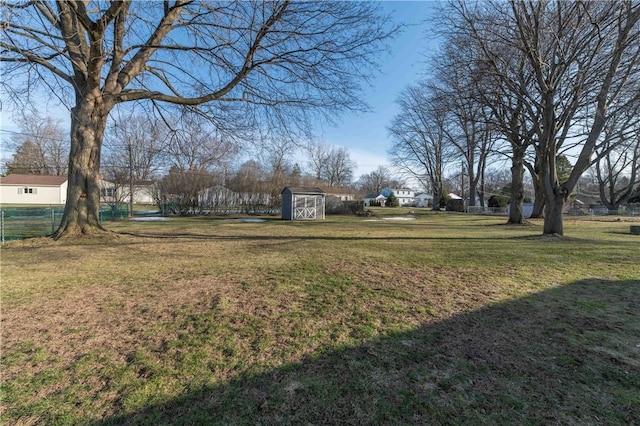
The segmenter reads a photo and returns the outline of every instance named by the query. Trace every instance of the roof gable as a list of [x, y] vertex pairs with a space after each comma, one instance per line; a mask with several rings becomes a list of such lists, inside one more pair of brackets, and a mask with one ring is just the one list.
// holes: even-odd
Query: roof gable
[[325, 194], [325, 191], [324, 191], [317, 187], [297, 187], [287, 186], [282, 190], [281, 194], [286, 193], [284, 192], [289, 192], [297, 194]]
[[63, 184], [68, 180], [67, 176], [55, 176], [31, 174], [10, 174], [4, 177], [0, 177], [0, 185], [29, 185], [52, 186], [59, 186]]

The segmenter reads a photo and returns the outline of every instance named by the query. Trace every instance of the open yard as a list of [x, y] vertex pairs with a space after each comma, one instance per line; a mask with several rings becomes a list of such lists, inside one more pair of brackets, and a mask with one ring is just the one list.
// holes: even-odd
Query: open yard
[[9, 243], [1, 248], [2, 276], [2, 424], [156, 425], [161, 424], [566, 424], [571, 425], [640, 424], [640, 236], [629, 234], [629, 222], [566, 218], [564, 238], [541, 236], [541, 222], [522, 227], [504, 226], [505, 218], [425, 213], [410, 221], [333, 217], [321, 222], [290, 222], [273, 219], [261, 222], [206, 218], [174, 218], [164, 221], [107, 223], [119, 235], [63, 243], [40, 239]]

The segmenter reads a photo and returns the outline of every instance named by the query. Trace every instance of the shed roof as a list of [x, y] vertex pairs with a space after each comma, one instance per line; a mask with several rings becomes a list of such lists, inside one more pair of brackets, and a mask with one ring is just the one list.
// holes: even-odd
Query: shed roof
[[66, 182], [68, 179], [66, 175], [60, 176], [40, 175], [34, 174], [10, 174], [4, 177], [0, 177], [0, 184], [5, 185], [30, 185], [53, 186], [59, 186]]
[[321, 189], [317, 187], [299, 187], [287, 186], [282, 190], [281, 194], [287, 191], [297, 194], [325, 194], [325, 192]]

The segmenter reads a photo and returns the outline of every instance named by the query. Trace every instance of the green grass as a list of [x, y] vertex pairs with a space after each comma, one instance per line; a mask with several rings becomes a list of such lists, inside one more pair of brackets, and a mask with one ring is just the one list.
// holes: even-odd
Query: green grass
[[523, 227], [503, 226], [504, 218], [418, 212], [414, 221], [383, 220], [408, 213], [406, 209], [376, 209], [375, 222], [353, 217], [331, 217], [321, 222], [291, 222], [269, 219], [262, 224], [211, 218], [176, 218], [155, 222], [114, 222], [107, 225], [119, 235], [72, 241], [28, 240], [2, 246], [2, 424], [482, 424], [631, 424], [640, 422], [640, 240], [629, 233], [629, 222], [566, 220], [564, 238], [541, 237], [541, 223]]

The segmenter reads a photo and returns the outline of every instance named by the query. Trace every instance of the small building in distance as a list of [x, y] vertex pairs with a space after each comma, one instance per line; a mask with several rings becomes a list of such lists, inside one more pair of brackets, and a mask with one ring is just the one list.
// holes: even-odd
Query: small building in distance
[[0, 178], [0, 204], [7, 204], [55, 205], [63, 205], [66, 201], [68, 182], [67, 176], [55, 176], [31, 174], [11, 174]]
[[415, 195], [415, 206], [418, 207], [429, 207], [430, 202], [434, 201], [433, 200], [433, 196], [431, 194], [425, 193], [420, 193]]
[[318, 187], [298, 187], [286, 186], [281, 193], [282, 200], [281, 207], [281, 217], [285, 220], [325, 220], [325, 199], [326, 193]]

